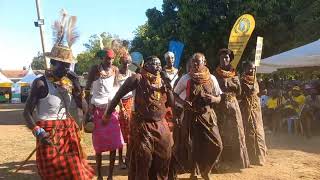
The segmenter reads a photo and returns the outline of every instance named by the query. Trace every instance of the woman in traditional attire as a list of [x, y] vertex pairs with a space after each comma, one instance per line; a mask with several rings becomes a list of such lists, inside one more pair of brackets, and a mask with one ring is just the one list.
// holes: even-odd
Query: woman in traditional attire
[[220, 65], [216, 68], [215, 75], [219, 83], [219, 85], [223, 93], [222, 95], [221, 102], [217, 107], [217, 111], [219, 128], [223, 143], [222, 162], [230, 162], [229, 166], [230, 165], [237, 166], [237, 168], [245, 168], [249, 167], [249, 159], [247, 151], [243, 123], [241, 113], [238, 102], [237, 98], [241, 93], [241, 87], [239, 78], [236, 73], [235, 69], [232, 68], [231, 64], [230, 64], [234, 57], [233, 52], [228, 49], [222, 49], [218, 51], [218, 56], [220, 61]]
[[[177, 69], [173, 66], [174, 64], [175, 57], [173, 52], [169, 51], [167, 52], [166, 52], [164, 56], [166, 63], [166, 64], [163, 69], [163, 72], [170, 82], [171, 87], [173, 88], [176, 83], [176, 81], [178, 78], [178, 69]], [[173, 113], [178, 111], [178, 110], [176, 111], [176, 107], [173, 108], [169, 107], [167, 108], [166, 119], [167, 121], [170, 129], [172, 132], [174, 124], [173, 122], [173, 118], [175, 118]]]
[[[121, 99], [120, 104], [120, 108], [119, 119], [121, 130], [124, 140], [125, 143], [127, 143], [127, 154], [125, 160], [127, 161], [123, 162], [122, 153], [122, 149], [123, 148], [119, 149], [119, 162], [120, 168], [125, 169], [127, 168], [128, 159], [129, 139], [130, 126], [132, 117], [133, 99], [133, 93], [129, 92]], [[128, 68], [132, 61], [130, 55], [126, 53], [124, 53], [120, 58], [120, 64], [121, 64], [118, 75], [117, 79], [119, 86], [123, 85], [123, 84], [128, 77], [132, 77], [131, 76], [136, 73], [133, 72]]]
[[99, 179], [103, 179], [101, 172], [102, 152], [110, 151], [110, 164], [109, 169], [108, 180], [112, 180], [113, 172], [114, 165], [116, 156], [116, 150], [122, 148], [124, 143], [123, 137], [121, 131], [119, 121], [119, 114], [115, 111], [112, 112], [110, 123], [107, 125], [103, 123], [103, 116], [106, 108], [116, 92], [118, 87], [116, 77], [119, 72], [118, 68], [112, 65], [115, 54], [112, 49], [101, 50], [102, 59], [102, 63], [98, 65], [94, 65], [88, 75], [88, 79], [86, 87], [87, 93], [91, 88], [92, 98], [91, 96], [90, 107], [91, 112], [93, 115], [94, 129], [92, 133], [92, 140], [94, 149], [96, 153], [97, 175]]
[[264, 165], [265, 161], [266, 153], [267, 149], [266, 146], [264, 128], [262, 119], [262, 115], [260, 103], [260, 99], [258, 96], [259, 91], [259, 87], [258, 83], [255, 79], [255, 67], [253, 63], [249, 62], [250, 63], [245, 64], [245, 71], [241, 79], [241, 84], [242, 90], [241, 101], [240, 106], [241, 104], [242, 115], [245, 131], [246, 138], [246, 142], [250, 163], [256, 165]]
[[[180, 125], [178, 135], [175, 136], [174, 155], [176, 162], [176, 167], [178, 171], [184, 170], [191, 173], [191, 179], [197, 179], [196, 173], [196, 169], [199, 169], [202, 177], [206, 180], [210, 179], [209, 173], [218, 160], [222, 150], [222, 144], [217, 123], [216, 115], [213, 109], [213, 105], [220, 102], [220, 94], [222, 93], [216, 78], [210, 74], [209, 69], [205, 66], [206, 64], [205, 56], [201, 53], [195, 53], [191, 60], [191, 68], [189, 73], [182, 76], [174, 90], [176, 100], [184, 106], [184, 110], [183, 119]], [[179, 95], [182, 91], [186, 91], [186, 99], [182, 99]]]

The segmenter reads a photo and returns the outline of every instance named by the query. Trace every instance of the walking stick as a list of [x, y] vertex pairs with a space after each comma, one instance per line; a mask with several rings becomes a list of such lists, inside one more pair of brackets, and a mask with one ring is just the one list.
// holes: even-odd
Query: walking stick
[[19, 173], [17, 172], [22, 169], [22, 168], [29, 160], [36, 151], [37, 147], [35, 148], [34, 149], [25, 160], [24, 162], [20, 164], [20, 166], [16, 169], [15, 173]]

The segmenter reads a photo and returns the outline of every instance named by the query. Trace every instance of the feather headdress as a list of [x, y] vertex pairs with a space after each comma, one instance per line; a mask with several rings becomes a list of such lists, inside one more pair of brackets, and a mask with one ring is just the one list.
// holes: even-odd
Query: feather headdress
[[75, 25], [77, 20], [76, 16], [68, 16], [67, 12], [63, 9], [62, 9], [60, 13], [61, 16], [59, 20], [55, 21], [52, 27], [53, 31], [53, 35], [54, 45], [50, 53], [46, 53], [46, 56], [51, 59], [68, 63], [76, 63], [76, 62], [73, 56], [71, 47], [76, 41], [79, 37], [79, 35], [77, 31], [76, 30]]
[[54, 43], [55, 45], [64, 46], [65, 43], [65, 41], [70, 49], [73, 44], [74, 44], [79, 37], [79, 35], [77, 31], [76, 30], [75, 23], [76, 25], [77, 17], [75, 16], [68, 16], [67, 12], [63, 9], [62, 9], [60, 13], [60, 19], [55, 21], [52, 27], [53, 31], [53, 35]]
[[117, 39], [113, 39], [110, 44], [110, 41], [107, 41], [109, 42], [104, 41], [103, 36], [98, 36], [99, 39], [100, 51], [97, 52], [96, 56], [100, 58], [102, 58], [107, 54], [104, 52], [108, 49], [112, 49], [114, 51], [115, 55], [115, 59], [119, 60], [119, 59], [130, 56], [128, 49], [128, 41], [124, 40]]

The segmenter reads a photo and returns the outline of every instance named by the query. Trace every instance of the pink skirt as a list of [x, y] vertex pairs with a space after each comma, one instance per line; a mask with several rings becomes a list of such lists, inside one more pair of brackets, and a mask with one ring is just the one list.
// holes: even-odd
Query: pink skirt
[[112, 151], [123, 147], [124, 143], [124, 140], [121, 132], [119, 120], [118, 118], [119, 116], [117, 112], [113, 112], [111, 116], [111, 118], [108, 124], [104, 125], [102, 122], [102, 118], [104, 114], [105, 109], [96, 107], [94, 110], [94, 115], [93, 119], [95, 127], [92, 134], [93, 147], [94, 147], [96, 153], [99, 153], [108, 151]]

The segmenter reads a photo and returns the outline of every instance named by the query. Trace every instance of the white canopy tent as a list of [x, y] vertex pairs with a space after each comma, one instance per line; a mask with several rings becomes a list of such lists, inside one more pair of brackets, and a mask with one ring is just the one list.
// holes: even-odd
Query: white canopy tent
[[278, 69], [289, 68], [311, 67], [320, 66], [320, 40], [311, 43], [291, 50], [263, 59], [259, 67], [257, 67], [257, 73], [271, 73], [278, 70]]
[[10, 86], [14, 83], [13, 82], [0, 72], [0, 87], [12, 87]]

